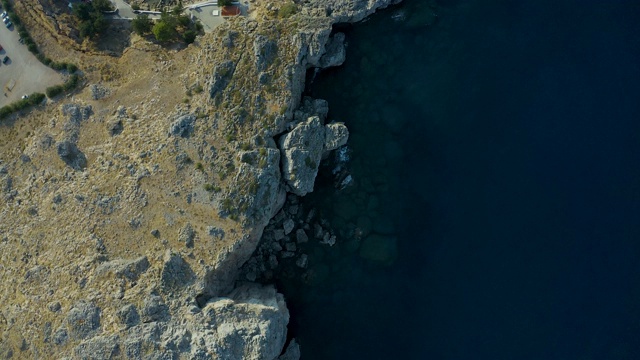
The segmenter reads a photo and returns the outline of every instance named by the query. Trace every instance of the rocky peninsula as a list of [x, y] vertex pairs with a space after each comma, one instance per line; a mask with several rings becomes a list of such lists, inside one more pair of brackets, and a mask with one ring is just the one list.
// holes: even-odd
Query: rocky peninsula
[[[321, 158], [346, 143], [349, 131], [336, 119], [327, 119], [328, 105], [324, 100], [302, 98], [307, 70], [341, 65], [345, 58], [345, 35], [331, 31], [334, 24], [356, 22], [396, 0], [308, 0], [298, 3], [298, 13], [286, 18], [276, 16], [281, 2], [254, 1], [252, 16], [232, 19], [181, 51], [166, 49], [134, 35], [119, 57], [107, 56], [83, 48], [65, 49], [65, 42], [42, 8], [27, 1], [16, 4], [16, 10], [27, 24], [44, 29], [36, 38], [48, 52], [80, 59], [86, 79], [82, 90], [0, 124], [0, 320], [0, 358], [142, 359], [297, 359], [304, 350], [286, 336], [289, 316], [284, 297], [273, 287], [249, 282], [241, 269], [254, 253], [270, 220], [281, 210], [288, 193], [301, 197], [312, 191]], [[292, 221], [282, 213], [271, 224], [282, 224], [282, 234], [290, 235]], [[300, 243], [308, 239], [307, 232], [298, 230], [293, 234]], [[305, 257], [291, 252], [303, 267]]]

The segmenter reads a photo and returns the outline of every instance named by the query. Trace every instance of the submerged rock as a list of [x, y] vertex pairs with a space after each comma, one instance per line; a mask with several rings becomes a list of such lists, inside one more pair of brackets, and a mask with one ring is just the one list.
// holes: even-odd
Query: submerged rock
[[359, 253], [361, 257], [370, 261], [383, 265], [392, 265], [397, 256], [397, 241], [396, 237], [377, 234], [372, 234], [364, 239], [361, 244]]
[[300, 348], [299, 344], [297, 343], [295, 339], [292, 339], [287, 348], [284, 354], [282, 354], [279, 358], [278, 356], [278, 360], [299, 360], [301, 355]]

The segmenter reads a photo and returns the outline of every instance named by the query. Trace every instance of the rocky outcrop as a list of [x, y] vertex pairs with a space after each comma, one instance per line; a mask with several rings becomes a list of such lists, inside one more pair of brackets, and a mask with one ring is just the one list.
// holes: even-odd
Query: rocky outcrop
[[298, 124], [280, 139], [280, 147], [283, 154], [282, 162], [283, 176], [287, 183], [291, 192], [299, 196], [303, 196], [312, 191], [322, 156], [327, 152], [338, 148], [346, 143], [348, 139], [348, 129], [341, 123], [334, 123], [323, 125], [319, 117], [315, 116]]
[[238, 287], [231, 293], [227, 299], [217, 299], [204, 306], [202, 313], [202, 319], [205, 326], [216, 330], [214, 335], [203, 337], [204, 343], [203, 348], [223, 359], [276, 359], [282, 351], [286, 340], [287, 324], [289, 320], [289, 314], [282, 295], [278, 294], [273, 287], [250, 284]]
[[231, 61], [224, 61], [215, 67], [209, 92], [211, 98], [215, 98], [216, 95], [225, 89], [231, 80], [236, 67], [235, 63]]
[[322, 68], [326, 68], [338, 66], [342, 65], [346, 59], [345, 37], [345, 33], [336, 33], [330, 38], [329, 42], [326, 47], [326, 51], [319, 61], [319, 66]]
[[[344, 61], [344, 36], [332, 33], [333, 23], [359, 20], [393, 0], [310, 0], [290, 19], [236, 18], [177, 53], [139, 40], [105, 71], [112, 72], [103, 79], [108, 91], [95, 87], [58, 100], [61, 106], [35, 110], [32, 119], [36, 127], [10, 134], [28, 133], [24, 139], [13, 139], [0, 156], [0, 251], [2, 287], [0, 293], [0, 355], [12, 354], [13, 358], [83, 358], [296, 359], [301, 348], [292, 340], [284, 353], [288, 315], [282, 296], [272, 287], [245, 284], [233, 290], [240, 269], [256, 250], [266, 225], [269, 250], [259, 249], [264, 262], [255, 266], [278, 267], [278, 263], [293, 262], [298, 269], [307, 270], [313, 259], [302, 251], [306, 243], [320, 242], [329, 246], [337, 240], [322, 222], [310, 222], [294, 205], [282, 211], [287, 189], [302, 196], [312, 190], [318, 167], [325, 153], [344, 144], [349, 133], [341, 123], [327, 123], [328, 102], [301, 97], [308, 68], [337, 66]], [[120, 71], [118, 65], [133, 61], [136, 71]], [[135, 88], [136, 94], [122, 94]]]
[[338, 149], [346, 144], [348, 140], [349, 134], [348, 130], [344, 123], [338, 122], [333, 122], [325, 125], [325, 130], [324, 151], [326, 152]]
[[280, 139], [280, 145], [283, 155], [282, 162], [283, 176], [289, 186], [290, 191], [301, 197], [312, 191], [317, 174], [324, 147], [325, 129], [323, 125], [318, 117], [311, 117], [307, 121], [299, 123], [288, 133]]
[[309, 0], [308, 3], [309, 4], [305, 11], [311, 14], [316, 14], [323, 13], [332, 18], [335, 23], [340, 23], [357, 22], [372, 14], [377, 10], [399, 2], [402, 0]]
[[189, 115], [184, 115], [177, 118], [170, 126], [169, 135], [174, 136], [179, 136], [185, 138], [190, 136], [193, 131], [194, 121], [195, 123], [196, 117], [190, 113]]
[[[170, 316], [169, 307], [160, 296], [152, 295], [146, 299], [139, 315], [136, 307], [131, 304], [126, 305], [118, 311], [118, 319], [124, 327], [117, 335], [103, 335], [106, 329], [100, 327], [99, 313], [96, 308], [83, 303], [79, 304], [69, 312], [68, 319], [71, 337], [83, 339], [73, 350], [70, 355], [75, 359], [110, 359], [118, 355], [128, 359], [166, 358], [275, 360], [281, 355], [285, 344], [289, 314], [282, 295], [277, 293], [274, 287], [254, 284], [246, 284], [238, 287], [226, 297], [212, 299], [199, 309]], [[295, 342], [287, 348], [287, 359], [298, 359], [292, 355], [300, 352]]]
[[57, 143], [57, 152], [60, 157], [67, 165], [75, 170], [81, 170], [85, 168], [87, 164], [87, 160], [85, 155], [78, 148], [75, 143], [67, 140]]
[[295, 339], [292, 339], [292, 340], [288, 346], [284, 354], [283, 354], [277, 359], [280, 360], [297, 360], [300, 358], [301, 354], [300, 347], [297, 343]]

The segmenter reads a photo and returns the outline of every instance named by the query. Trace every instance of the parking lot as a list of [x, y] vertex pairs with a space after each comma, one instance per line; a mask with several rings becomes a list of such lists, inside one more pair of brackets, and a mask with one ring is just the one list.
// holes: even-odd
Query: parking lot
[[[46, 88], [63, 82], [62, 76], [52, 69], [40, 63], [34, 55], [28, 51], [27, 47], [19, 42], [19, 37], [17, 29], [13, 26], [9, 30], [5, 27], [4, 23], [0, 23], [0, 44], [3, 48], [0, 52], [0, 60], [6, 56], [10, 59], [6, 64], [0, 63], [0, 84], [3, 94], [0, 98], [0, 107], [20, 99], [23, 95], [38, 92], [44, 93]], [[11, 91], [7, 88], [13, 84]]]

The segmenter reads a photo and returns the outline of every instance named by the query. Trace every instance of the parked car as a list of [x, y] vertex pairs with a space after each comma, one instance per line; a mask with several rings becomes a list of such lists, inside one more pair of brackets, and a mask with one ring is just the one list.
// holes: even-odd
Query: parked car
[[28, 99], [30, 97], [28, 95], [24, 95], [21, 97], [24, 101], [24, 99]]
[[8, 15], [6, 11], [5, 11], [3, 12], [2, 12], [1, 16], [3, 19], [8, 17]]
[[10, 21], [8, 17], [4, 17], [3, 20], [4, 23], [6, 24]]
[[6, 23], [6, 28], [8, 29], [13, 25], [12, 22], [8, 21], [10, 22]]
[[8, 56], [4, 56], [3, 60], [2, 61], [3, 64], [5, 64], [10, 60]]

